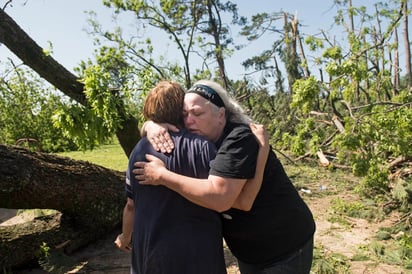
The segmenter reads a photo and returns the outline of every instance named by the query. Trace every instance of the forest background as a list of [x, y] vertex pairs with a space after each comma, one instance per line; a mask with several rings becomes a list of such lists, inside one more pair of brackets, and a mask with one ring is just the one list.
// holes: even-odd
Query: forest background
[[[91, 150], [103, 144], [118, 142], [127, 156], [140, 137], [138, 127], [143, 121], [140, 112], [145, 94], [160, 79], [174, 79], [188, 88], [196, 79], [207, 78], [217, 80], [239, 100], [255, 121], [265, 124], [270, 133], [272, 146], [280, 153], [287, 151], [294, 161], [314, 161], [330, 169], [342, 169], [360, 178], [353, 191], [368, 199], [385, 214], [394, 211], [403, 213], [393, 233], [403, 232], [398, 241], [402, 247], [402, 265], [411, 265], [412, 251], [410, 207], [412, 191], [411, 175], [412, 141], [412, 81], [409, 30], [409, 0], [368, 1], [368, 6], [357, 5], [355, 0], [329, 1], [330, 8], [334, 10], [331, 22], [325, 22], [325, 27], [311, 33], [303, 31], [304, 25], [300, 20], [300, 12], [290, 12], [274, 7], [263, 12], [243, 17], [234, 1], [126, 1], [104, 0], [103, 4], [116, 19], [108, 26], [100, 23], [98, 13], [88, 12], [87, 35], [93, 38], [93, 53], [72, 69], [63, 67], [54, 55], [54, 42], [40, 46], [8, 14], [19, 1], [5, 1], [0, 12], [0, 42], [19, 59], [1, 58], [0, 99], [0, 143], [8, 145], [23, 143], [33, 149], [48, 152]], [[244, 60], [235, 54], [252, 46], [259, 43], [259, 49], [248, 50]], [[238, 63], [230, 65], [226, 62], [232, 55]], [[244, 73], [234, 72], [235, 68], [243, 66]], [[64, 51], [65, 57], [77, 53]], [[262, 49], [262, 40], [269, 41]], [[131, 18], [126, 24], [123, 18]]]

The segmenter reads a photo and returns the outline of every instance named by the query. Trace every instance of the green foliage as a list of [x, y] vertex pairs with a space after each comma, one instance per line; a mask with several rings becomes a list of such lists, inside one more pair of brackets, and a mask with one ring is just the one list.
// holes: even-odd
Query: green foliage
[[353, 225], [353, 218], [362, 219], [366, 220], [369, 222], [374, 222], [385, 219], [387, 215], [384, 211], [382, 206], [383, 202], [376, 202], [375, 200], [362, 198], [362, 199], [353, 201], [343, 198], [338, 197], [331, 201], [331, 205], [328, 211], [330, 216], [328, 220], [333, 223], [338, 223], [350, 229]]
[[233, 88], [234, 92], [233, 96], [237, 98], [249, 115], [254, 121], [265, 125], [273, 140], [278, 142], [287, 134], [293, 135], [295, 129], [294, 126], [297, 122], [294, 118], [293, 113], [290, 108], [291, 97], [289, 93], [277, 92], [274, 94], [270, 94], [268, 89], [264, 87], [255, 87], [248, 82], [238, 81], [231, 84]]
[[304, 154], [307, 150], [311, 150], [313, 154], [314, 154], [317, 149], [315, 148], [310, 148], [309, 145], [308, 140], [311, 140], [312, 133], [315, 133], [314, 128], [315, 127], [314, 120], [309, 118], [309, 119], [304, 120], [304, 123], [299, 123], [296, 128], [296, 132], [294, 136], [290, 136], [290, 148], [293, 153], [300, 155]]
[[321, 247], [315, 247], [314, 252], [314, 258], [311, 270], [311, 272], [315, 273], [324, 274], [331, 274], [340, 273], [344, 274], [346, 273], [351, 274], [348, 259], [344, 255], [336, 253], [330, 253], [325, 250]]
[[[408, 186], [404, 183], [391, 188], [389, 176], [397, 167], [390, 167], [390, 162], [397, 158], [411, 159], [412, 127], [412, 95], [410, 88], [396, 89], [393, 84], [393, 68], [386, 56], [398, 46], [391, 36], [400, 18], [398, 4], [394, 2], [377, 3], [376, 15], [368, 15], [366, 7], [355, 7], [348, 1], [335, 1], [340, 9], [335, 18], [335, 23], [344, 27], [346, 34], [346, 45], [332, 43], [324, 33], [321, 38], [314, 36], [306, 37], [305, 42], [313, 52], [323, 51], [315, 62], [321, 71], [326, 72], [328, 81], [319, 81], [313, 76], [294, 82], [291, 107], [295, 112], [298, 121], [293, 134], [283, 134], [282, 146], [298, 155], [314, 155], [317, 150], [326, 151], [335, 156], [332, 162], [352, 167], [353, 174], [363, 178], [355, 189], [368, 197], [379, 197], [384, 194], [397, 201], [403, 210], [407, 209], [410, 202]], [[352, 29], [347, 21], [346, 13], [350, 15], [350, 19], [360, 23], [358, 29]], [[386, 20], [385, 28], [377, 30], [375, 26], [377, 20]], [[340, 129], [335, 121], [343, 125]]]
[[328, 48], [323, 52], [322, 58], [329, 58], [335, 60], [341, 60], [343, 56], [342, 55], [342, 49], [340, 47], [336, 46]]
[[364, 206], [361, 202], [357, 201], [349, 203], [340, 198], [335, 198], [331, 203], [332, 205], [330, 209], [332, 210], [331, 214], [342, 214], [346, 215], [350, 217], [361, 217], [362, 213], [361, 212], [365, 210]]
[[412, 205], [412, 180], [410, 179], [406, 179], [398, 178], [393, 181], [393, 185], [391, 193], [394, 200], [398, 201], [400, 205], [400, 210], [404, 212], [410, 212]]
[[122, 103], [120, 96], [118, 96], [119, 92], [111, 89], [110, 84], [112, 78], [110, 74], [100, 66], [90, 66], [84, 71], [85, 73], [83, 80], [85, 87], [84, 91], [90, 106], [91, 111], [95, 116], [100, 118], [103, 128], [107, 130], [107, 135], [113, 135], [122, 121], [119, 112], [120, 107]]
[[[105, 33], [107, 37], [118, 43], [119, 47], [112, 47], [102, 46], [97, 53], [95, 61], [83, 62], [77, 70], [81, 76], [81, 80], [84, 85], [84, 90], [87, 100], [87, 107], [76, 103], [68, 103], [57, 110], [53, 118], [54, 125], [62, 129], [66, 136], [73, 138], [76, 144], [83, 150], [92, 149], [100, 145], [107, 143], [121, 127], [123, 120], [131, 116], [136, 117], [141, 122], [144, 120], [141, 111], [144, 101], [145, 95], [161, 78], [157, 71], [151, 66], [134, 62], [133, 56], [127, 55], [126, 50], [133, 45], [124, 43], [118, 33]], [[136, 64], [141, 66], [136, 68]]]
[[324, 46], [324, 42], [323, 40], [316, 37], [312, 35], [310, 35], [305, 38], [305, 45], [306, 43], [309, 47], [310, 51], [314, 51], [318, 49], [322, 49]]
[[318, 97], [320, 93], [320, 86], [316, 78], [312, 76], [306, 79], [300, 79], [295, 82], [293, 86], [293, 90], [294, 90], [292, 102], [291, 104], [291, 108], [296, 108], [300, 110], [304, 114], [308, 114], [311, 110], [315, 109], [315, 105]]
[[389, 171], [387, 167], [388, 158], [394, 159], [398, 157], [404, 157], [408, 158], [412, 153], [410, 144], [412, 143], [412, 111], [408, 106], [409, 102], [405, 102], [405, 96], [403, 91], [400, 95], [393, 98], [393, 103], [371, 105], [363, 111], [364, 115], [358, 115], [358, 120], [348, 119], [345, 120], [345, 127], [346, 131], [335, 139], [334, 145], [337, 149], [352, 152], [348, 154], [340, 153], [339, 157], [346, 157], [340, 161], [351, 163], [354, 174], [365, 177], [359, 189], [371, 195], [388, 191], [388, 179]]
[[370, 244], [370, 248], [372, 252], [377, 259], [378, 260], [384, 262], [388, 264], [397, 265], [402, 265], [406, 269], [411, 269], [412, 255], [412, 237], [408, 234], [402, 234], [402, 235], [393, 240], [390, 240], [386, 242], [382, 242], [374, 241]]
[[64, 100], [60, 94], [54, 89], [47, 86], [43, 80], [28, 70], [23, 68], [11, 69], [7, 77], [0, 78], [0, 143], [9, 144], [15, 144], [20, 139], [31, 138], [34, 142], [32, 148], [36, 150], [40, 149], [45, 152], [52, 152], [76, 149], [77, 148], [72, 139], [65, 137], [62, 131], [53, 126], [51, 118], [53, 116], [55, 109], [64, 104]]
[[[372, 197], [382, 193], [387, 193], [388, 189], [388, 170], [383, 167], [381, 163], [373, 160], [369, 160], [371, 161], [367, 162], [367, 172], [361, 182], [357, 187], [356, 190], [362, 193], [368, 197]], [[365, 160], [357, 162], [363, 164]], [[354, 168], [356, 173], [356, 162]]]
[[402, 265], [406, 269], [411, 269], [412, 255], [412, 233], [411, 228], [412, 222], [410, 210], [402, 216], [400, 216], [398, 221], [391, 226], [387, 227], [381, 227], [377, 232], [374, 238], [378, 241], [372, 241], [370, 245], [370, 249], [375, 256], [377, 260], [390, 264]]
[[73, 104], [62, 106], [58, 109], [53, 117], [53, 121], [54, 125], [62, 130], [65, 136], [73, 138], [73, 140], [77, 145], [79, 147], [84, 150], [88, 149], [92, 149], [98, 145], [106, 142], [112, 137], [110, 128], [106, 128], [103, 119], [97, 116], [90, 110], [79, 104], [73, 103]]
[[65, 254], [63, 250], [58, 250], [50, 248], [47, 243], [43, 243], [39, 249], [39, 257], [38, 262], [42, 269], [48, 273], [53, 273], [58, 274], [71, 272], [75, 268], [81, 268], [81, 264], [72, 258]]
[[46, 244], [48, 243], [43, 242], [39, 249], [39, 255], [41, 256], [48, 257], [50, 254], [50, 247]]
[[338, 223], [350, 229], [351, 224], [347, 217], [372, 219], [374, 214], [368, 209], [366, 207], [363, 203], [357, 201], [353, 202], [348, 202], [340, 198], [337, 198], [331, 201], [331, 207], [329, 208], [330, 214], [329, 221], [333, 223]]

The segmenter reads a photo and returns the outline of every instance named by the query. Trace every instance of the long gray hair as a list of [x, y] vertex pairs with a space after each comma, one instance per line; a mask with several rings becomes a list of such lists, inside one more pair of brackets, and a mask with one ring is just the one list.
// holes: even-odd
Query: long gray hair
[[252, 119], [247, 115], [245, 111], [236, 100], [232, 98], [224, 88], [219, 84], [213, 81], [209, 80], [199, 80], [193, 85], [204, 85], [209, 87], [216, 91], [216, 92], [221, 98], [225, 106], [225, 110], [226, 120], [231, 122], [247, 124], [247, 125], [252, 122]]

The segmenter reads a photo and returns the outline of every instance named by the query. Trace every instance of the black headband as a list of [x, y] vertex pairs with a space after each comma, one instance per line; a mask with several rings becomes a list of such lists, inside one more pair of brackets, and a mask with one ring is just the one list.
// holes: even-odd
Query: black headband
[[225, 107], [225, 105], [223, 101], [216, 91], [213, 89], [205, 85], [197, 84], [196, 84], [187, 91], [187, 93], [195, 93], [210, 101], [210, 102], [214, 104], [218, 107]]

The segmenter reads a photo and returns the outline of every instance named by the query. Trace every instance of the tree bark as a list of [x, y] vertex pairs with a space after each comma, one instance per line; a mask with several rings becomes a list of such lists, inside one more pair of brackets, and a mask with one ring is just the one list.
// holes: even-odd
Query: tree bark
[[[87, 100], [84, 92], [84, 85], [79, 81], [78, 77], [70, 72], [50, 56], [45, 54], [42, 48], [25, 33], [12, 18], [5, 13], [4, 10], [0, 9], [0, 43], [2, 43], [27, 65], [39, 74], [43, 78], [66, 95], [82, 105], [87, 106]], [[141, 137], [138, 128], [137, 119], [126, 115], [125, 109], [119, 109], [119, 113], [123, 116], [123, 122], [116, 134], [123, 149], [126, 155], [129, 156], [134, 146]]]
[[41, 217], [37, 218], [30, 222], [8, 226], [0, 226], [0, 236], [1, 240], [0, 245], [0, 268], [5, 269], [9, 268], [20, 267], [34, 262], [36, 258], [36, 254], [39, 250], [41, 245], [45, 242], [50, 247], [54, 247], [68, 239], [72, 238], [75, 234], [73, 232], [65, 234], [62, 231], [58, 232], [60, 228], [60, 220], [61, 214], [56, 214], [54, 215]]
[[[217, 61], [220, 76], [223, 83], [223, 86], [227, 91], [229, 87], [228, 79], [226, 73], [222, 47], [220, 39], [222, 24], [218, 8], [216, 8], [214, 1], [207, 1], [209, 20], [210, 27], [209, 28], [210, 34], [213, 36], [215, 44], [215, 57]], [[214, 18], [213, 13], [213, 9], [215, 10], [217, 18]]]
[[22, 209], [29, 208], [52, 209], [57, 210], [61, 213], [51, 217], [36, 219], [32, 222], [19, 225], [0, 227], [0, 268], [11, 267], [26, 263], [34, 259], [40, 245], [44, 242], [51, 248], [66, 242], [64, 250], [70, 252], [90, 243], [111, 231], [121, 224], [122, 212], [125, 203], [124, 188], [124, 173], [112, 170], [83, 161], [75, 161], [69, 158], [50, 154], [39, 153], [16, 147], [0, 145], [0, 208], [7, 208]]
[[[393, 83], [392, 94], [393, 96], [397, 95], [399, 90], [400, 90], [400, 73], [399, 50], [397, 45], [394, 49], [394, 53], [393, 70], [392, 68], [393, 74]], [[398, 45], [399, 41], [398, 36], [398, 32], [396, 28], [394, 30], [394, 36], [395, 44]], [[388, 100], [388, 98], [385, 99]]]
[[405, 63], [407, 80], [408, 89], [412, 87], [412, 81], [411, 60], [411, 52], [409, 36], [408, 17], [408, 8], [407, 4], [408, 2], [407, 0], [403, 0], [401, 5], [403, 16], [403, 35], [405, 50]]

